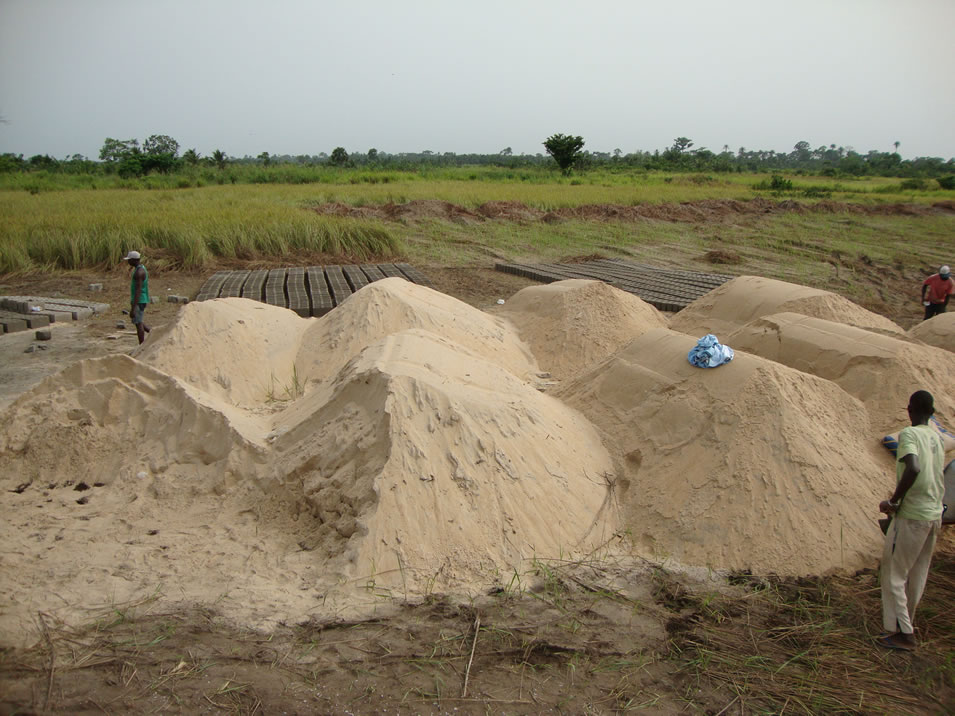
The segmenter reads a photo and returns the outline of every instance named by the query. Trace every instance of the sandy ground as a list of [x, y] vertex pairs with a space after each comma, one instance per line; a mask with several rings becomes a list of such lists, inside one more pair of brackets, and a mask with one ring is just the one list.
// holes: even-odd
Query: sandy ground
[[[40, 679], [4, 681], [18, 685], [12, 703], [61, 712], [178, 710], [255, 712], [483, 713], [497, 701], [504, 713], [615, 711], [641, 705], [660, 713], [680, 713], [687, 703], [706, 704], [714, 713], [731, 701], [730, 693], [671, 672], [672, 649], [696, 642], [685, 635], [714, 624], [705, 604], [713, 598], [732, 604], [723, 618], [754, 618], [734, 600], [745, 598], [720, 569], [762, 574], [784, 564], [796, 574], [840, 568], [871, 589], [873, 544], [879, 543], [872, 516], [845, 522], [854, 505], [876, 500], [886, 455], [868, 446], [871, 428], [863, 395], [852, 398], [853, 375], [841, 391], [832, 381], [848, 374], [833, 367], [831, 376], [813, 377], [766, 358], [752, 330], [752, 354], [733, 362], [712, 382], [681, 359], [694, 340], [665, 328], [670, 318], [620, 303], [610, 317], [629, 316], [631, 328], [616, 333], [642, 334], [626, 351], [624, 336], [594, 330], [607, 316], [566, 311], [556, 317], [571, 332], [590, 337], [568, 362], [559, 340], [525, 320], [533, 299], [496, 309], [497, 298], [511, 296], [530, 282], [489, 270], [426, 270], [436, 287], [491, 315], [525, 317], [523, 337], [535, 355], [522, 357], [517, 346], [495, 351], [495, 363], [509, 366], [505, 373], [455, 375], [456, 358], [443, 358], [445, 339], [478, 355], [499, 324], [469, 315], [462, 334], [437, 341], [414, 332], [382, 349], [364, 350], [362, 360], [311, 369], [303, 357], [323, 350], [300, 350], [293, 363], [301, 375], [328, 375], [315, 381], [316, 412], [306, 406], [310, 387], [303, 386], [302, 406], [267, 415], [250, 407], [257, 397], [223, 379], [225, 373], [203, 373], [203, 366], [176, 363], [175, 351], [163, 357], [162, 341], [174, 341], [162, 327], [177, 326], [189, 308], [163, 302], [149, 308], [155, 345], [149, 352], [136, 349], [134, 332], [117, 328], [128, 290], [126, 276], [95, 277], [113, 308], [107, 314], [73, 325], [56, 326], [48, 349], [26, 353], [33, 333], [0, 337], [0, 409], [21, 393], [79, 359], [119, 355], [55, 384], [57, 399], [30, 408], [36, 428], [62, 413], [69, 418], [52, 432], [63, 445], [35, 464], [54, 473], [71, 461], [116, 450], [82, 429], [85, 400], [73, 407], [71, 391], [118, 379], [131, 387], [127, 402], [138, 395], [165, 396], [148, 410], [150, 425], [169, 435], [167, 426], [180, 422], [172, 450], [199, 456], [194, 476], [145, 455], [148, 471], [163, 478], [120, 491], [120, 484], [134, 484], [131, 475], [97, 480], [92, 473], [68, 484], [50, 484], [51, 500], [74, 501], [92, 494], [99, 504], [83, 530], [95, 534], [116, 534], [111, 516], [121, 514], [130, 532], [122, 553], [105, 552], [102, 577], [120, 586], [143, 559], [161, 574], [165, 564], [186, 563], [216, 579], [215, 562], [229, 564], [250, 548], [249, 572], [241, 585], [222, 583], [221, 599], [208, 607], [168, 611], [177, 602], [168, 595], [142, 596], [142, 589], [121, 590], [99, 603], [86, 604], [90, 616], [99, 616], [95, 629], [76, 631], [75, 622], [39, 612], [34, 626], [51, 661], [45, 693]], [[618, 475], [613, 489], [628, 548], [599, 551], [595, 565], [573, 556], [567, 565], [549, 555], [497, 580], [497, 597], [472, 593], [465, 603], [444, 597], [401, 603], [402, 590], [440, 593], [483, 559], [466, 546], [486, 539], [466, 534], [456, 547], [457, 526], [437, 531], [436, 542], [459, 556], [464, 569], [428, 577], [403, 572], [409, 557], [426, 563], [428, 544], [408, 545], [402, 520], [427, 521], [428, 513], [396, 500], [391, 511], [402, 518], [357, 544], [346, 542], [362, 560], [382, 564], [386, 553], [400, 555], [376, 580], [365, 580], [362, 614], [339, 610], [335, 621], [283, 631], [284, 624], [244, 619], [229, 600], [259, 594], [264, 607], [276, 588], [255, 575], [275, 574], [276, 556], [298, 539], [299, 555], [279, 568], [288, 572], [289, 593], [309, 567], [309, 552], [336, 554], [350, 536], [371, 491], [345, 492], [331, 505], [323, 481], [346, 473], [362, 486], [363, 469], [370, 475], [393, 457], [379, 440], [374, 395], [396, 394], [396, 385], [410, 385], [406, 423], [397, 422], [394, 434], [408, 434], [407, 455], [394, 481], [379, 480], [373, 489], [405, 490], [401, 477], [418, 466], [444, 464], [457, 491], [448, 494], [462, 505], [489, 514], [497, 509], [469, 490], [469, 475], [487, 461], [480, 453], [466, 457], [468, 445], [487, 445], [475, 427], [455, 416], [455, 404], [475, 407], [496, 391], [519, 396], [519, 381], [551, 374], [507, 413], [487, 413], [505, 441], [486, 454], [513, 481], [528, 458], [552, 466], [531, 471], [549, 473], [564, 485], [575, 445], [584, 446], [598, 472]], [[275, 521], [289, 500], [261, 501], [254, 490], [236, 490], [228, 475], [253, 469], [220, 461], [213, 437], [231, 434], [230, 444], [248, 443], [248, 451], [230, 460], [265, 464], [263, 454], [280, 454], [276, 484], [287, 493], [289, 473], [319, 499], [306, 508], [330, 530], [316, 532]], [[745, 517], [756, 504], [765, 524], [781, 499], [800, 506], [790, 512], [788, 525], [776, 524], [804, 547], [801, 564], [787, 537], [781, 546], [762, 542]], [[0, 292], [83, 296], [92, 274], [8, 282]], [[576, 504], [545, 503], [546, 495], [505, 496], [502, 504], [537, 503], [538, 514], [519, 515], [518, 522], [577, 524]], [[179, 510], [187, 540], [168, 535], [164, 524], [142, 533], [150, 499]], [[151, 277], [153, 294], [195, 295], [203, 275], [168, 274]], [[352, 335], [391, 304], [371, 302], [360, 323], [312, 337], [312, 347], [329, 347], [337, 335]], [[472, 702], [466, 698], [473, 661], [462, 661], [479, 636], [500, 656], [484, 663], [471, 682]], [[532, 455], [517, 445], [527, 432], [532, 445], [570, 426], [570, 433], [557, 439], [564, 452]], [[654, 494], [653, 474], [686, 474], [690, 493]], [[826, 365], [839, 367], [844, 326], [826, 326], [825, 318], [808, 327], [834, 336]], [[74, 685], [54, 678], [57, 659], [71, 658], [62, 649], [71, 643], [72, 665], [84, 677]], [[602, 490], [586, 495], [587, 485], [566, 485], [585, 514], [599, 509]], [[559, 396], [561, 404], [577, 408], [600, 435], [588, 436], [545, 393]], [[114, 398], [93, 419], [120, 422], [134, 414]], [[918, 364], [904, 357], [911, 343], [881, 345], [879, 359]], [[233, 535], [229, 543], [203, 544], [190, 524]], [[783, 475], [774, 469], [781, 445], [798, 465], [797, 475]], [[682, 562], [709, 565], [716, 539], [724, 545], [714, 569], [695, 572], [678, 566]], [[134, 353], [158, 370], [128, 375], [125, 354]], [[345, 580], [355, 580], [347, 550], [330, 564]], [[188, 483], [208, 471], [209, 496], [220, 495], [218, 508], [206, 504], [204, 491]], [[690, 423], [667, 407], [667, 395], [693, 406]], [[278, 638], [274, 655], [248, 627], [268, 628]], [[275, 494], [267, 468], [254, 468], [256, 489]], [[333, 375], [347, 400], [318, 399]], [[121, 648], [126, 613], [135, 624], [132, 653]], [[266, 663], [273, 671], [290, 664], [280, 690], [266, 680]], [[242, 545], [242, 532], [255, 522], [259, 549]], [[426, 657], [428, 679], [409, 678], [409, 669]], [[816, 446], [840, 433], [838, 450], [822, 455]], [[218, 667], [228, 651], [240, 655], [228, 676]], [[699, 468], [722, 447], [729, 457], [705, 470]], [[206, 351], [228, 363], [228, 348], [210, 343]], [[586, 668], [587, 681], [577, 682], [568, 658]], [[360, 618], [359, 631], [341, 632], [343, 619]], [[389, 375], [381, 390], [365, 387], [378, 373]], [[360, 434], [358, 454], [337, 448]], [[547, 540], [546, 531], [520, 536], [519, 543]], [[375, 666], [386, 678], [361, 678], [361, 669]], [[434, 298], [413, 313], [444, 310]], [[916, 702], [911, 712], [934, 712], [931, 701]], [[872, 620], [872, 596], [862, 606], [864, 624]], [[254, 652], [227, 646], [241, 641], [256, 642]], [[294, 385], [296, 374], [278, 376], [279, 385]], [[438, 450], [433, 456], [413, 447], [434, 443]], [[165, 376], [175, 374], [187, 390], [168, 384]], [[229, 418], [229, 429], [218, 426], [215, 411]], [[841, 519], [819, 518], [821, 504]], [[183, 333], [170, 345], [181, 346], [194, 339]], [[179, 595], [183, 605], [202, 601], [187, 593]], [[588, 299], [605, 309], [615, 304], [600, 297]], [[271, 542], [257, 531], [273, 532], [284, 542]], [[10, 674], [30, 661], [20, 653]], [[414, 490], [431, 490], [423, 473]], [[82, 654], [103, 669], [86, 670]], [[720, 494], [730, 494], [731, 504], [718, 505]], [[161, 651], [140, 648], [170, 641]], [[79, 448], [74, 438], [82, 433], [88, 443]], [[61, 577], [68, 565], [50, 564]], [[779, 415], [779, 423], [766, 423], [765, 415]], [[41, 529], [36, 539], [57, 538]], [[105, 626], [104, 614], [121, 614]], [[501, 560], [507, 561], [508, 546], [502, 543]], [[943, 370], [940, 386], [953, 381]]]

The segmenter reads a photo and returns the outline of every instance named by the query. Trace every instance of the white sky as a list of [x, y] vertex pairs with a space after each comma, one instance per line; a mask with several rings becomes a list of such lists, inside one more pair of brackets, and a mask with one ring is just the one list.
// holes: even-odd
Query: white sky
[[0, 116], [0, 152], [65, 156], [78, 152], [95, 159], [106, 136], [125, 139], [165, 133], [206, 156], [218, 147], [230, 155], [330, 153], [336, 145], [354, 151], [496, 152], [509, 145], [516, 154], [544, 152], [540, 142], [555, 132], [583, 135], [588, 151], [664, 149], [679, 135], [719, 153], [724, 145], [789, 152], [797, 140], [890, 152], [899, 140], [901, 155], [955, 157], [955, 0], [231, 0], [0, 0]]

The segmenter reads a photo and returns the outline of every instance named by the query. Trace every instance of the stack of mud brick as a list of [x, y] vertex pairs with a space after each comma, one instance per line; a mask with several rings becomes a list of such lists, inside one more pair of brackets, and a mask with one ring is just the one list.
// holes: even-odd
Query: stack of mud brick
[[4, 334], [44, 327], [57, 322], [77, 321], [108, 310], [110, 304], [62, 298], [49, 298], [30, 296], [0, 296], [0, 328]]
[[219, 298], [246, 298], [290, 309], [303, 317], [324, 315], [340, 304], [355, 292], [375, 281], [390, 277], [398, 277], [423, 286], [432, 286], [431, 282], [421, 273], [406, 263], [391, 264], [363, 264], [296, 267], [249, 271], [219, 271], [212, 275], [201, 288], [195, 300], [201, 301]]

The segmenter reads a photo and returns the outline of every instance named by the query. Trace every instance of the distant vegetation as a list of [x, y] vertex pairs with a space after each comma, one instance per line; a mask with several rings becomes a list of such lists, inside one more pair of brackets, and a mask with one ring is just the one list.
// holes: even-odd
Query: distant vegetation
[[[319, 252], [348, 259], [401, 256], [452, 263], [466, 258], [461, 246], [480, 245], [487, 255], [530, 258], [551, 251], [556, 255], [576, 253], [579, 248], [631, 252], [637, 225], [577, 222], [551, 225], [541, 221], [518, 229], [509, 221], [461, 226], [432, 218], [413, 224], [331, 216], [308, 210], [330, 202], [356, 207], [434, 200], [446, 201], [472, 210], [487, 202], [520, 202], [544, 212], [590, 204], [635, 205], [720, 200], [748, 200], [761, 195], [781, 199], [853, 201], [870, 204], [893, 202], [931, 203], [950, 198], [955, 187], [954, 161], [929, 158], [902, 160], [896, 152], [860, 154], [834, 146], [812, 149], [802, 141], [790, 153], [709, 151], [680, 136], [664, 152], [606, 153], [583, 151], [583, 137], [557, 134], [545, 140], [548, 155], [514, 155], [508, 147], [495, 155], [415, 153], [351, 152], [337, 146], [330, 155], [287, 157], [262, 152], [256, 157], [233, 158], [220, 149], [207, 158], [164, 135], [152, 135], [143, 141], [107, 139], [96, 162], [77, 155], [60, 161], [42, 154], [28, 159], [7, 153], [0, 161], [0, 274], [113, 265], [129, 249], [145, 250], [153, 266], [199, 268], [222, 258], [256, 259], [298, 252]], [[940, 241], [934, 226], [949, 227], [950, 219], [920, 220], [922, 227], [932, 226], [932, 241]], [[662, 237], [668, 229], [654, 223], [651, 234]], [[737, 246], [716, 246], [743, 253], [746, 241]]]
[[364, 153], [336, 147], [330, 155], [275, 155], [265, 151], [256, 156], [231, 157], [219, 148], [206, 158], [193, 148], [180, 153], [180, 143], [166, 135], [152, 135], [143, 141], [106, 138], [97, 162], [78, 154], [60, 160], [44, 154], [30, 157], [8, 153], [0, 155], [0, 188], [30, 188], [16, 177], [31, 175], [50, 188], [115, 187], [133, 188], [140, 185], [122, 181], [153, 176], [176, 178], [171, 182], [159, 182], [162, 187], [236, 183], [307, 183], [340, 181], [341, 171], [362, 170], [369, 174], [355, 181], [389, 181], [389, 172], [432, 174], [440, 170], [457, 169], [454, 178], [468, 178], [467, 169], [494, 169], [521, 173], [525, 180], [544, 180], [547, 174], [596, 171], [611, 175], [656, 172], [722, 174], [779, 173], [835, 178], [872, 177], [936, 180], [944, 190], [955, 189], [955, 158], [921, 157], [903, 160], [897, 152], [871, 150], [865, 153], [833, 144], [812, 148], [807, 141], [798, 141], [790, 152], [722, 148], [718, 153], [704, 147], [695, 148], [692, 139], [678, 136], [671, 146], [661, 151], [611, 152], [583, 151], [584, 141], [580, 136], [554, 134], [542, 143], [547, 153], [514, 154], [509, 146], [494, 154], [462, 154], [427, 151], [391, 154], [373, 148]]

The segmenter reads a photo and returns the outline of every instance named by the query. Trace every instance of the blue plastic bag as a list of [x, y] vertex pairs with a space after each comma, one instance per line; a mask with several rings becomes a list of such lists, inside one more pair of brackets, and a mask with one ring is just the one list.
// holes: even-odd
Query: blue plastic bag
[[688, 354], [688, 359], [691, 364], [703, 368], [714, 368], [733, 360], [734, 352], [730, 347], [720, 344], [716, 336], [712, 334], [707, 334], [701, 338]]

